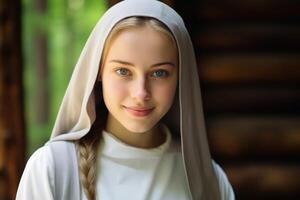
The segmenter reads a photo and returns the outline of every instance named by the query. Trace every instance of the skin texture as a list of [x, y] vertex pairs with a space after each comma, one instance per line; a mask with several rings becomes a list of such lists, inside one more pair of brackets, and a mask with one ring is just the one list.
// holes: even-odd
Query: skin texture
[[114, 38], [111, 43], [99, 77], [102, 82], [103, 96], [105, 104], [109, 112], [105, 129], [122, 141], [133, 146], [143, 148], [153, 148], [163, 143], [166, 137], [160, 130], [159, 121], [168, 111], [172, 105], [176, 90], [178, 79], [178, 55], [176, 46], [166, 34], [155, 30], [149, 26], [134, 28], [123, 31]]

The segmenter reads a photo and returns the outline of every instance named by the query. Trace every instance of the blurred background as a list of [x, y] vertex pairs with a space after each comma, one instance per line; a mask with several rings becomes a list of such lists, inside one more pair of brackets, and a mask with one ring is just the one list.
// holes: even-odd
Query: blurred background
[[[243, 0], [239, 1], [225, 0], [164, 0], [162, 1], [173, 7], [183, 18], [194, 43], [199, 69], [209, 141], [213, 157], [224, 169], [235, 191], [237, 199], [300, 199], [300, 46], [300, 0]], [[0, 0], [0, 200], [14, 199], [16, 189], [26, 161], [31, 154], [48, 140], [61, 102], [75, 64], [91, 30], [106, 9], [119, 1], [111, 0]]]

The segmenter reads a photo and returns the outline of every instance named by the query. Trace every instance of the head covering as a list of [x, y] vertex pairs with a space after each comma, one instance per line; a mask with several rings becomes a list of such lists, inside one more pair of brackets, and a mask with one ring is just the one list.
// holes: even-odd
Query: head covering
[[178, 94], [171, 109], [164, 118], [168, 127], [173, 132], [179, 132], [181, 137], [182, 150], [185, 169], [192, 197], [197, 200], [216, 200], [220, 199], [220, 194], [217, 179], [212, 166], [212, 162], [208, 146], [202, 107], [202, 102], [196, 61], [193, 46], [190, 37], [182, 19], [172, 8], [161, 2], [154, 0], [126, 0], [114, 5], [108, 10], [97, 23], [87, 41], [76, 65], [61, 105], [52, 133], [50, 141], [65, 140], [78, 140], [88, 133], [95, 119], [95, 96], [93, 89], [96, 81], [99, 68], [99, 64], [106, 39], [114, 25], [123, 19], [132, 16], [138, 16], [151, 17], [160, 21], [168, 27], [174, 36], [177, 44], [179, 56], [179, 73]]

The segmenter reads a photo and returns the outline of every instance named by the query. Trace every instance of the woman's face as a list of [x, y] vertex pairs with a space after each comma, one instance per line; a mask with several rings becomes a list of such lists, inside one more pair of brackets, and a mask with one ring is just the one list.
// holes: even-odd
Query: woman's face
[[172, 105], [176, 90], [178, 78], [178, 73], [177, 48], [170, 38], [166, 34], [157, 31], [150, 27], [135, 28], [126, 30], [117, 35], [111, 43], [109, 47], [105, 61], [101, 70], [101, 76], [103, 91], [103, 96], [105, 104], [109, 112], [109, 118], [112, 119], [116, 126], [125, 128], [131, 132], [145, 132], [151, 130], [167, 112]]

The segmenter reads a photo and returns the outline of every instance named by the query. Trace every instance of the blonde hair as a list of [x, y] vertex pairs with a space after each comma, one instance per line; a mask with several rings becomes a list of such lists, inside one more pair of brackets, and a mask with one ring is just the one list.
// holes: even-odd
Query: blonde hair
[[[97, 169], [97, 156], [102, 130], [104, 127], [106, 119], [101, 118], [106, 114], [107, 116], [107, 111], [102, 100], [97, 98], [102, 97], [101, 85], [99, 81], [97, 81], [94, 87], [94, 91], [97, 105], [96, 106], [96, 119], [92, 126], [90, 131], [82, 138], [77, 142], [77, 152], [79, 159], [80, 181], [88, 200], [96, 200], [96, 195], [95, 191], [96, 187]], [[124, 19], [119, 22], [114, 26], [106, 40], [101, 59], [100, 64], [100, 69], [102, 69], [103, 62], [106, 56], [110, 45], [113, 39], [119, 35], [122, 31], [127, 30], [133, 28], [149, 26], [156, 30], [165, 34], [172, 40], [174, 45], [176, 45], [175, 40], [170, 30], [161, 22], [153, 18], [147, 17], [130, 17]]]

